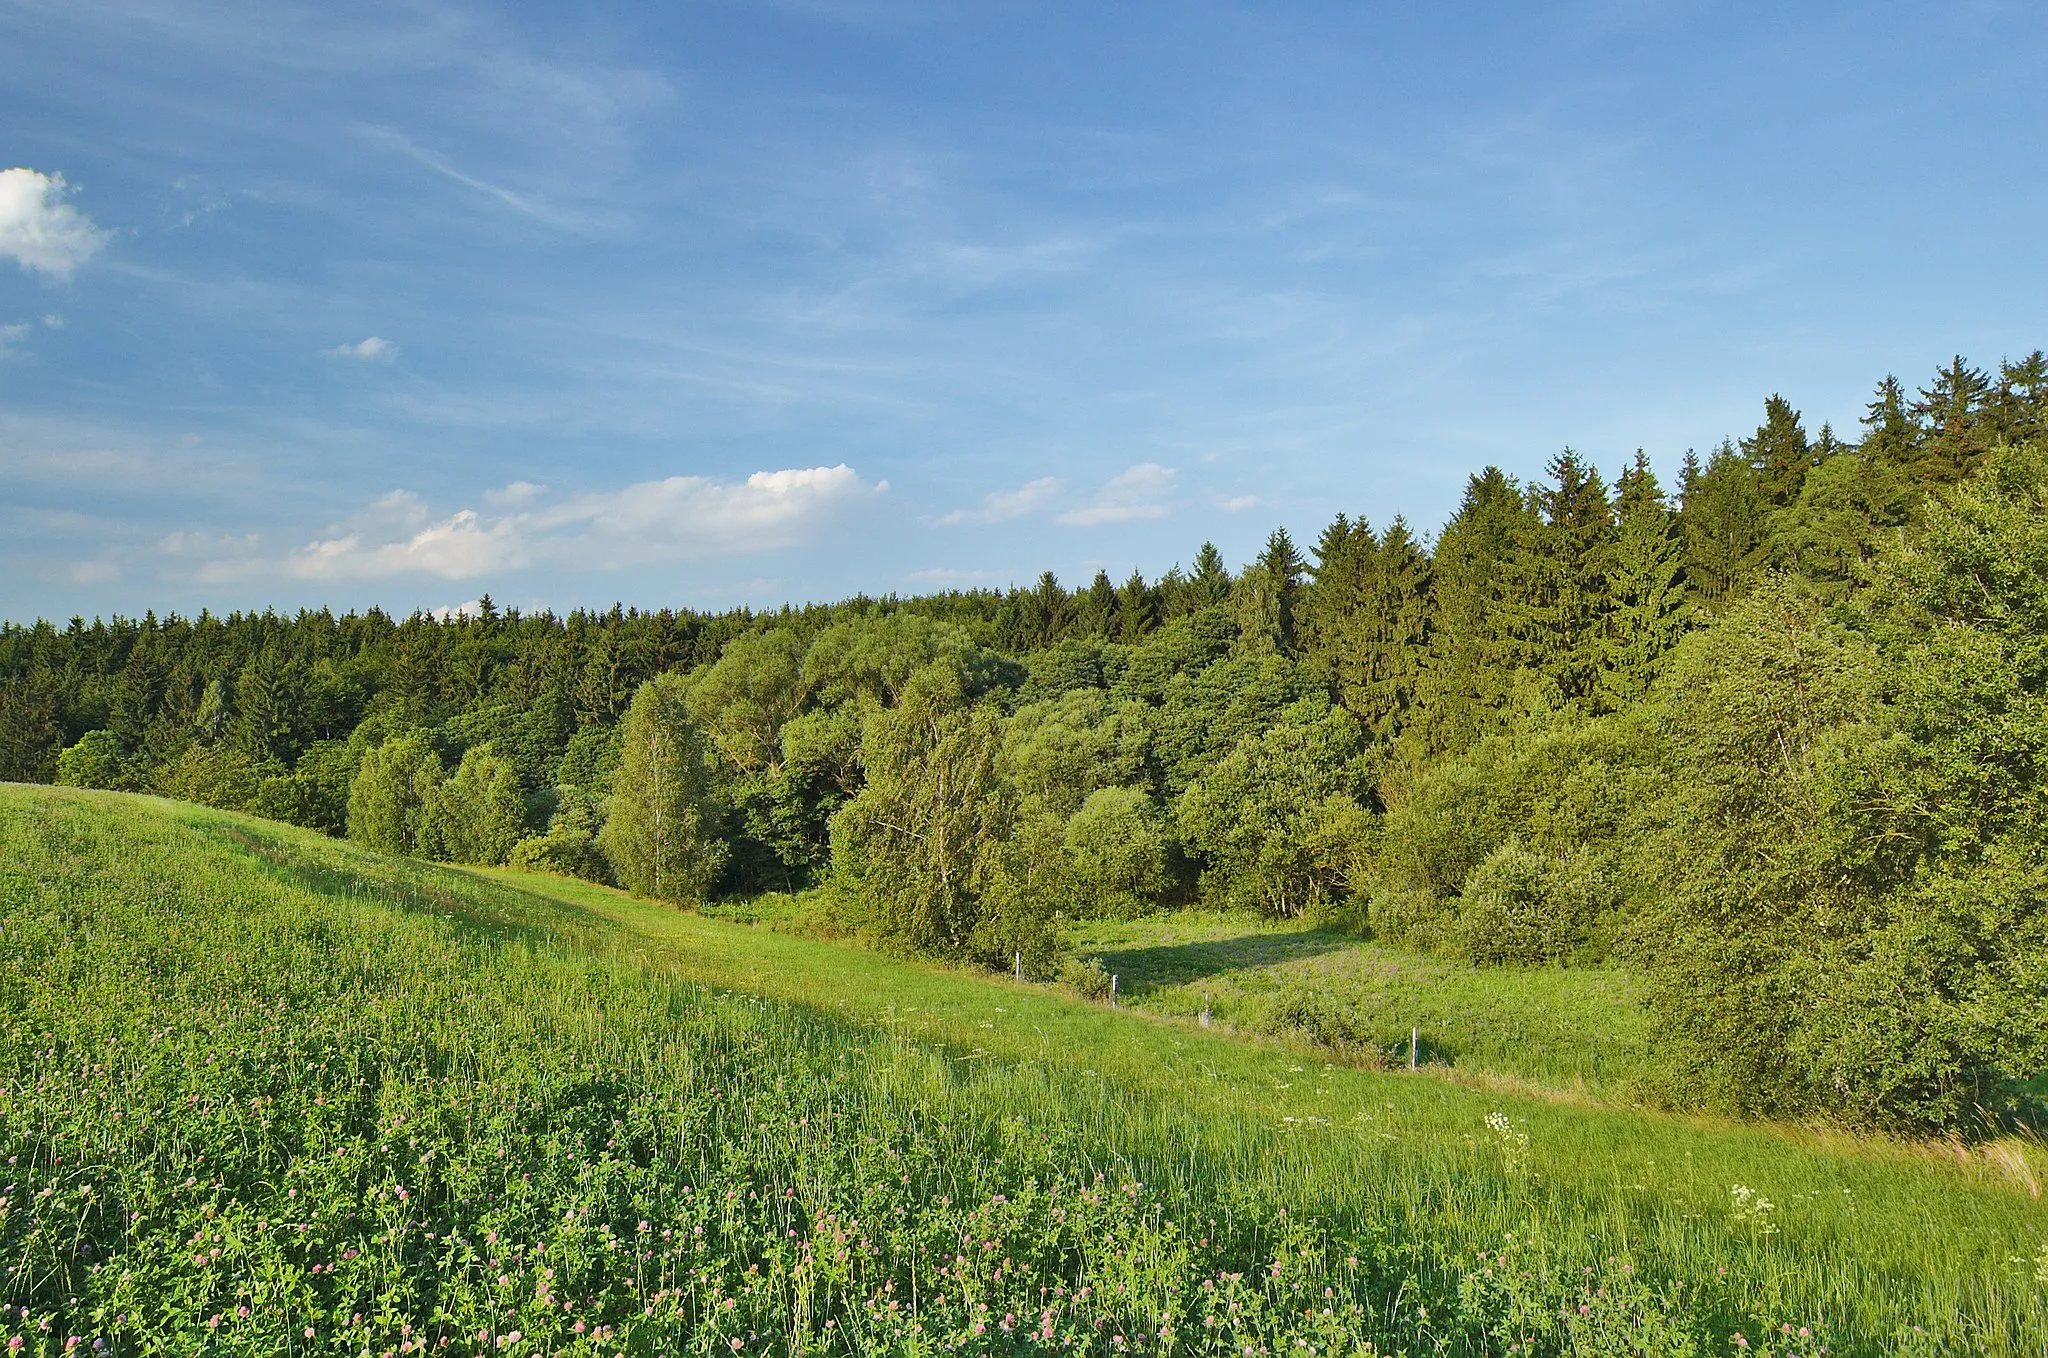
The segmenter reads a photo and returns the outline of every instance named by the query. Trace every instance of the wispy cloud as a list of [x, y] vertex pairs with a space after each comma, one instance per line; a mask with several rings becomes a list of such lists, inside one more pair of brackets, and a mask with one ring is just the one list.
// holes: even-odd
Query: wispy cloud
[[536, 197], [515, 192], [466, 172], [444, 157], [419, 145], [404, 134], [389, 127], [366, 126], [359, 129], [361, 135], [398, 152], [407, 158], [455, 183], [493, 200], [515, 212], [561, 230], [578, 231], [589, 229], [591, 222], [585, 215], [561, 209]]
[[1169, 500], [1176, 482], [1175, 470], [1148, 461], [1132, 467], [1108, 481], [1089, 503], [1059, 516], [1058, 522], [1072, 526], [1091, 526], [1162, 518], [1170, 513]]
[[23, 268], [60, 280], [68, 280], [76, 268], [100, 250], [112, 233], [96, 225], [90, 217], [65, 200], [69, 187], [62, 174], [47, 174], [28, 168], [0, 169], [0, 256], [10, 257]]
[[[437, 519], [419, 495], [400, 490], [381, 497], [363, 514], [280, 559], [227, 555], [208, 563], [201, 578], [244, 579], [273, 571], [299, 580], [330, 581], [419, 576], [463, 580], [540, 565], [576, 570], [603, 570], [787, 547], [805, 542], [832, 517], [887, 490], [887, 482], [867, 483], [849, 465], [757, 472], [735, 484], [698, 476], [679, 476], [570, 497], [550, 506], [516, 507], [494, 492], [502, 513], [465, 508]], [[538, 499], [541, 487], [514, 482], [515, 497], [526, 504]]]
[[0, 324], [0, 356], [5, 356], [14, 344], [28, 335], [32, 327], [24, 322], [15, 324]]
[[1006, 521], [1026, 516], [1045, 507], [1057, 497], [1064, 484], [1058, 477], [1047, 476], [1029, 482], [1018, 488], [987, 493], [977, 507], [957, 509], [936, 520], [940, 525], [982, 524]]

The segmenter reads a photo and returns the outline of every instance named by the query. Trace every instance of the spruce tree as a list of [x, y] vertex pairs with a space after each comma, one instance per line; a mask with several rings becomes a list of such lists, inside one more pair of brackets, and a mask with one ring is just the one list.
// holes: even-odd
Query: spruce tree
[[1915, 469], [1922, 480], [1929, 485], [1948, 485], [1960, 480], [1979, 463], [1995, 442], [1988, 409], [1992, 386], [1988, 375], [1955, 356], [1949, 365], [1938, 371], [1931, 386], [1921, 390], [1912, 411], [1928, 428]]
[[1293, 655], [1296, 643], [1296, 616], [1301, 588], [1302, 562], [1293, 541], [1284, 528], [1274, 529], [1258, 559], [1247, 567], [1236, 582], [1233, 593], [1239, 636], [1237, 648], [1241, 655]]
[[1347, 617], [1358, 603], [1364, 588], [1364, 579], [1379, 544], [1367, 520], [1350, 521], [1344, 513], [1339, 513], [1318, 539], [1297, 617], [1298, 644], [1305, 659], [1323, 673], [1333, 675]]
[[1417, 700], [1419, 681], [1427, 659], [1430, 558], [1398, 515], [1376, 543], [1376, 549], [1359, 578], [1357, 598], [1342, 620], [1334, 667], [1343, 701], [1378, 736], [1391, 740], [1402, 731]]
[[1520, 667], [1546, 676], [1567, 701], [1592, 694], [1601, 668], [1601, 631], [1606, 602], [1607, 558], [1613, 531], [1613, 515], [1605, 487], [1595, 470], [1568, 448], [1548, 465], [1549, 482], [1533, 485], [1527, 495], [1533, 515], [1525, 521], [1514, 562], [1519, 596], [1510, 608]]
[[1119, 589], [1117, 600], [1119, 635], [1124, 642], [1135, 642], [1158, 626], [1159, 614], [1158, 592], [1148, 585], [1140, 572], [1136, 569]]
[[1228, 601], [1232, 580], [1225, 566], [1221, 554], [1212, 542], [1205, 541], [1195, 556], [1192, 570], [1188, 578], [1189, 592], [1196, 608], [1221, 606]]
[[1895, 376], [1887, 375], [1880, 383], [1861, 420], [1865, 432], [1858, 449], [1865, 460], [1874, 465], [1886, 465], [1903, 470], [1916, 463], [1924, 431], [1908, 408], [1903, 388]]
[[1752, 437], [1743, 441], [1741, 449], [1756, 472], [1759, 488], [1772, 506], [1783, 506], [1793, 501], [1815, 461], [1799, 412], [1780, 396], [1774, 393], [1765, 402], [1765, 421]]
[[1671, 509], [1641, 449], [1632, 464], [1617, 478], [1615, 503], [1616, 529], [1606, 572], [1610, 604], [1604, 625], [1602, 665], [1596, 691], [1596, 707], [1616, 712], [1645, 694], [1662, 661], [1685, 629], [1685, 599], [1678, 517]]
[[1681, 507], [1685, 572], [1690, 589], [1712, 612], [1721, 612], [1748, 588], [1765, 561], [1771, 509], [1756, 468], [1725, 441], [1691, 481]]
[[1505, 703], [1515, 659], [1507, 622], [1514, 603], [1515, 559], [1531, 515], [1519, 486], [1496, 466], [1470, 476], [1460, 507], [1437, 539], [1432, 565], [1431, 620], [1425, 669], [1418, 679], [1418, 722], [1410, 723], [1410, 738], [1424, 755], [1461, 752], [1491, 728]]
[[1076, 601], [1073, 631], [1078, 635], [1105, 639], [1117, 636], [1119, 629], [1119, 601], [1117, 591], [1104, 570], [1098, 569], [1088, 589]]

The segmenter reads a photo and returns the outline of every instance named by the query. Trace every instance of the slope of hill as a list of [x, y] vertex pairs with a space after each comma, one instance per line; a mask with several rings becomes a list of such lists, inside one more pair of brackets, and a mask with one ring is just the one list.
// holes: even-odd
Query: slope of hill
[[1513, 1097], [1438, 1080], [1322, 1066], [1293, 1051], [810, 940], [706, 920], [567, 879], [430, 867], [232, 814], [127, 796], [9, 787], [0, 792], [0, 1294], [21, 1351], [202, 1352], [1274, 1352], [1306, 1344], [1327, 1352], [1866, 1352], [2039, 1353], [2048, 1342], [2048, 1288], [2038, 1149], [2006, 1141], [1970, 1153], [1764, 1126], [1728, 1126]]

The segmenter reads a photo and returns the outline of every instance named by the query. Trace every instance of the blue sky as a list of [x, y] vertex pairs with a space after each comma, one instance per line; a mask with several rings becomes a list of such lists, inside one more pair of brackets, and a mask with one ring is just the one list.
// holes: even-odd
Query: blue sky
[[0, 217], [0, 617], [331, 604], [442, 607], [489, 594], [517, 606], [718, 606], [1030, 580], [1162, 571], [1213, 538], [1235, 565], [1281, 523], [1306, 544], [1337, 510], [1435, 528], [1482, 464], [1529, 476], [1568, 444], [1611, 471], [1640, 445], [1660, 467], [1754, 426], [1770, 391], [1846, 431], [1884, 372], [1920, 384], [1953, 352], [1983, 364], [2048, 344], [2048, 26], [2021, 4], [1703, 5], [1050, 4], [881, 0], [503, 6], [0, 0]]

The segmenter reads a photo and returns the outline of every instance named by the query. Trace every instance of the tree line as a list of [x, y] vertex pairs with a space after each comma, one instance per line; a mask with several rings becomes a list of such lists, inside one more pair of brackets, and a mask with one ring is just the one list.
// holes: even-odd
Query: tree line
[[0, 777], [161, 792], [348, 835], [394, 853], [569, 872], [675, 901], [801, 889], [840, 926], [931, 955], [1052, 971], [1065, 921], [1201, 902], [1326, 922], [1495, 967], [1625, 963], [1644, 974], [1674, 1102], [1919, 1129], [1976, 1129], [2036, 1114], [2048, 1021], [2047, 833], [2048, 363], [2039, 352], [1986, 373], [1957, 359], [1912, 395], [1887, 377], [1851, 443], [1772, 396], [1753, 435], [1685, 460], [1668, 491], [1639, 453], [1609, 481], [1569, 449], [1529, 484], [1485, 468], [1434, 536], [1337, 515], [1304, 554], [1284, 529], [1235, 573], [1207, 543], [1184, 569], [1067, 589], [1049, 571], [1030, 587], [748, 612], [471, 613], [453, 617], [268, 613], [0, 626]]

